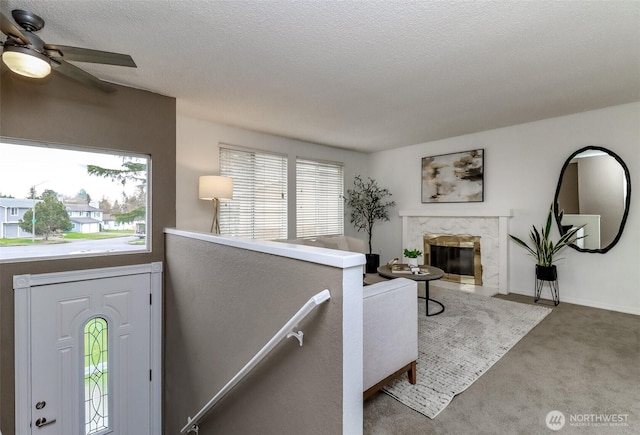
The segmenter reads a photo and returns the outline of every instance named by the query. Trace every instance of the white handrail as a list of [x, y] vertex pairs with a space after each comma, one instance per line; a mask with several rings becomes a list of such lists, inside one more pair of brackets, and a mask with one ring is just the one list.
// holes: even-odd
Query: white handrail
[[294, 331], [300, 321], [304, 319], [311, 311], [324, 302], [331, 298], [328, 288], [315, 295], [306, 302], [298, 311], [269, 341], [217, 394], [192, 418], [188, 417], [186, 425], [181, 429], [180, 433], [183, 434], [192, 432], [197, 434], [199, 429], [197, 424], [203, 416], [227, 394], [265, 357], [274, 349], [279, 342], [287, 338], [293, 337], [297, 338], [301, 347], [303, 344], [303, 331]]

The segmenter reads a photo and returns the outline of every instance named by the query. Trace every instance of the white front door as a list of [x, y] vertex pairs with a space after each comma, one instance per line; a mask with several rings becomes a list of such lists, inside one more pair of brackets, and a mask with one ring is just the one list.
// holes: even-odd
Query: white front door
[[151, 331], [152, 307], [151, 303], [152, 279], [150, 274], [144, 273], [34, 286], [30, 286], [30, 402], [29, 411], [16, 414], [30, 417], [29, 433], [47, 435], [133, 434], [152, 435], [152, 335]]

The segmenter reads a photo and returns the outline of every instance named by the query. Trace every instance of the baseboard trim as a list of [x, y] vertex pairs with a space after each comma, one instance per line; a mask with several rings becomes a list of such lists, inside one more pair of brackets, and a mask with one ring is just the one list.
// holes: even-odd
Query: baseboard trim
[[[636, 309], [624, 306], [602, 303], [602, 302], [585, 299], [569, 297], [563, 297], [562, 292], [560, 295], [560, 303], [565, 302], [574, 304], [584, 306], [618, 312], [627, 314], [640, 315], [640, 308]], [[534, 297], [533, 292], [523, 290], [513, 289], [509, 291], [512, 293], [527, 296]]]

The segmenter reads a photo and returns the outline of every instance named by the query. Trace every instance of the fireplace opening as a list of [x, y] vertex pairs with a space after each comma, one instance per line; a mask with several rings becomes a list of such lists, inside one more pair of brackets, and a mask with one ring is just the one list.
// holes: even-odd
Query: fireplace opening
[[442, 279], [448, 281], [466, 284], [482, 285], [482, 270], [480, 248], [480, 237], [476, 236], [462, 235], [430, 234], [424, 235], [424, 263], [444, 270], [445, 274]]
[[431, 248], [431, 258], [430, 265], [443, 269], [450, 273], [460, 275], [469, 275], [473, 276], [473, 248], [448, 247], [432, 245]]

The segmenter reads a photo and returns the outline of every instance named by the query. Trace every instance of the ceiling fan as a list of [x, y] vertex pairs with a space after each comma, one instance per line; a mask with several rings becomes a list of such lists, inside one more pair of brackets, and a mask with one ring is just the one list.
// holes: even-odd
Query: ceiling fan
[[137, 67], [130, 55], [88, 49], [69, 46], [45, 43], [34, 33], [42, 29], [45, 23], [43, 19], [37, 15], [23, 10], [13, 10], [12, 15], [15, 21], [23, 30], [21, 30], [0, 12], [0, 29], [7, 37], [4, 42], [0, 41], [2, 48], [2, 60], [13, 72], [30, 78], [44, 78], [51, 72], [52, 67], [57, 71], [71, 78], [90, 86], [96, 87], [105, 92], [113, 92], [116, 88], [68, 62], [73, 61], [132, 67]]

